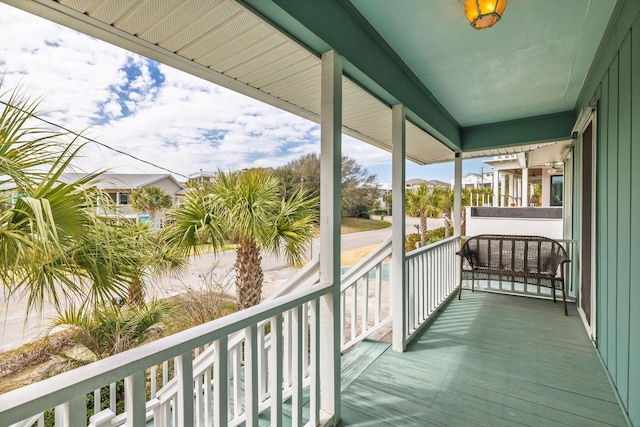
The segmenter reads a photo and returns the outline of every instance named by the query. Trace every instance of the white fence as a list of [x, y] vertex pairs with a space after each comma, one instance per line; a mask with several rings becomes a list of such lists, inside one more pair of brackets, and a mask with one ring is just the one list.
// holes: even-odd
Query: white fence
[[459, 265], [459, 258], [455, 254], [460, 248], [460, 237], [452, 237], [418, 249], [406, 254], [405, 260], [407, 295], [406, 307], [407, 325], [406, 337], [408, 342], [452, 294], [456, 290], [458, 283]]
[[391, 324], [392, 318], [390, 297], [391, 293], [389, 269], [389, 261], [391, 254], [392, 241], [390, 237], [341, 277], [341, 351], [345, 350]]

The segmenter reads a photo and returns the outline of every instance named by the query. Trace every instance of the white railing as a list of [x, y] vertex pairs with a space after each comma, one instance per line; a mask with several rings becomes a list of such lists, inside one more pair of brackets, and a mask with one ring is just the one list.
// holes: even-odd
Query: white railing
[[355, 266], [348, 270], [341, 278], [341, 350], [343, 351], [379, 331], [391, 323], [392, 317], [390, 297], [391, 293], [388, 261], [391, 256], [392, 241], [391, 236], [364, 258]]
[[[90, 426], [141, 425], [151, 420], [156, 427], [186, 425], [190, 426], [251, 424], [269, 408], [272, 420], [282, 419], [283, 407], [289, 407], [293, 425], [317, 424], [319, 419], [319, 396], [318, 299], [332, 290], [319, 285], [319, 264], [317, 259], [312, 261], [271, 298], [262, 304], [41, 382], [0, 396], [0, 425], [42, 425], [44, 411], [55, 408], [55, 426], [86, 425], [87, 407], [94, 412]], [[389, 264], [392, 239], [388, 239], [341, 277], [341, 351], [378, 332], [385, 333], [392, 321]], [[406, 254], [408, 337], [414, 335], [455, 289], [457, 266], [455, 252], [459, 247], [459, 238], [450, 238]], [[302, 390], [310, 389], [310, 415], [302, 416]], [[92, 393], [94, 400], [93, 405], [87, 405], [86, 399]]]
[[493, 200], [493, 193], [485, 193], [475, 192], [471, 189], [470, 196], [470, 205], [468, 205], [472, 207], [483, 206], [492, 206]]
[[[539, 298], [553, 298], [553, 289], [538, 284], [534, 281], [526, 284], [522, 283], [512, 282], [507, 279], [503, 280], [481, 280], [475, 279], [474, 290], [511, 294], [522, 295]], [[577, 257], [578, 251], [576, 250], [577, 244], [577, 240], [565, 239], [556, 240], [564, 247], [568, 257], [573, 261], [565, 265], [565, 284], [566, 298], [569, 300], [575, 300], [577, 293], [575, 287], [572, 264], [578, 263]], [[463, 280], [463, 289], [472, 289], [468, 282]], [[562, 298], [561, 291], [556, 291], [556, 298]]]
[[[86, 426], [86, 396], [118, 382], [123, 383], [124, 411], [116, 414], [113, 408], [104, 409], [91, 417], [91, 426], [112, 425], [141, 426], [152, 418], [155, 427], [180, 426], [256, 424], [260, 414], [269, 409], [272, 425], [281, 425], [284, 405], [291, 406], [292, 425], [319, 424], [319, 356], [319, 298], [332, 291], [330, 287], [313, 286], [294, 293], [230, 315], [74, 370], [13, 391], [0, 396], [0, 425], [31, 425], [47, 410], [55, 408], [55, 426]], [[173, 364], [173, 378], [169, 379], [169, 368], [163, 369], [163, 387], [155, 393], [155, 366]], [[302, 394], [305, 386], [310, 390], [309, 412], [304, 418]], [[194, 360], [195, 349], [205, 349]]]
[[406, 335], [408, 341], [412, 338], [440, 307], [453, 293], [457, 289], [459, 263], [455, 254], [460, 248], [460, 237], [452, 237], [418, 249], [406, 254], [405, 259], [407, 298], [406, 302], [407, 330]]

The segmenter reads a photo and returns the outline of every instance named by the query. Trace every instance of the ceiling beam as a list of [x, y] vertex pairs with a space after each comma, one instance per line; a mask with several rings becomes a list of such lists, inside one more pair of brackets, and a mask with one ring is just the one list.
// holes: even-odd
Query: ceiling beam
[[460, 149], [460, 126], [455, 120], [348, 1], [340, 0], [242, 0], [242, 2], [311, 50], [321, 54], [330, 49], [334, 49], [345, 58], [344, 69], [346, 74], [388, 105], [403, 104], [407, 111], [407, 118], [452, 149]]
[[565, 112], [508, 121], [490, 124], [467, 127], [462, 129], [462, 152], [468, 151], [483, 150], [541, 142], [564, 140], [571, 138], [571, 131], [576, 119], [575, 111], [571, 110]]

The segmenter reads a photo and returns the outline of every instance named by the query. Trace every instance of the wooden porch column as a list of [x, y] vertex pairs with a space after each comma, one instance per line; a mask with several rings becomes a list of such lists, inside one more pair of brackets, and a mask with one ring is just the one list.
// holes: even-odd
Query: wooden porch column
[[528, 168], [523, 168], [522, 171], [522, 191], [521, 195], [522, 199], [522, 206], [528, 206], [529, 197], [528, 196], [528, 190], [529, 186], [528, 181]]
[[462, 160], [461, 153], [455, 153], [454, 168], [454, 214], [453, 212], [454, 220], [454, 235], [458, 236], [462, 235], [462, 229], [461, 227], [462, 219]]
[[405, 156], [406, 149], [405, 138], [405, 113], [403, 105], [393, 105], [392, 110], [392, 196], [393, 204], [391, 273], [393, 326], [392, 349], [397, 352], [403, 352], [406, 347], [407, 326], [406, 317], [406, 309], [405, 250]]
[[493, 197], [492, 206], [496, 207], [499, 206], [499, 174], [498, 170], [494, 170], [493, 175], [493, 183], [492, 181], [493, 189]]
[[340, 418], [340, 376], [341, 372], [340, 355], [340, 302], [341, 202], [341, 156], [342, 88], [342, 58], [333, 50], [322, 55], [321, 76], [321, 141], [320, 234], [320, 284], [333, 286], [333, 291], [322, 297], [320, 303], [320, 386], [321, 396], [320, 409], [321, 422], [336, 426]]
[[506, 201], [506, 174], [501, 172], [500, 177], [500, 203], [499, 205], [503, 207], [507, 206]]

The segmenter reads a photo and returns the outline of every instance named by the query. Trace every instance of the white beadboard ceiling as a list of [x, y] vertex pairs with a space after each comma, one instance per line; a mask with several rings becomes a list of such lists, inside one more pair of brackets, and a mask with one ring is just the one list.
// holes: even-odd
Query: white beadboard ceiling
[[[307, 118], [318, 122], [320, 113], [320, 80], [321, 62], [319, 57], [294, 41], [241, 5], [232, 0], [144, 0], [140, 1], [118, 0], [39, 0], [28, 2], [17, 0], [6, 0], [7, 3], [161, 62]], [[386, 150], [391, 150], [391, 108], [383, 103], [347, 77], [343, 77], [343, 133]], [[406, 135], [406, 157], [420, 165], [454, 160], [453, 152], [424, 130], [407, 120]], [[463, 153], [463, 158], [480, 157], [527, 151], [542, 145], [535, 145]]]

